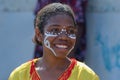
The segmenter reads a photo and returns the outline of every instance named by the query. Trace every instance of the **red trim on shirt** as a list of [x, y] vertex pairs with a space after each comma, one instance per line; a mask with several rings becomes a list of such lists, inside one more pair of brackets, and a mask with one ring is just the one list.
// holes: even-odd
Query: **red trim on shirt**
[[40, 80], [40, 79], [37, 73], [36, 73], [34, 61], [32, 61], [31, 66], [30, 75], [32, 80]]
[[66, 70], [61, 76], [58, 80], [67, 80], [69, 78], [74, 67], [77, 62], [75, 59], [71, 59], [71, 64], [70, 65]]
[[[74, 67], [77, 62], [75, 59], [71, 59], [71, 63], [67, 69], [65, 71], [59, 78], [58, 80], [67, 80], [69, 78]], [[40, 78], [35, 69], [35, 64], [33, 60], [31, 63], [30, 76], [32, 80], [40, 80]]]

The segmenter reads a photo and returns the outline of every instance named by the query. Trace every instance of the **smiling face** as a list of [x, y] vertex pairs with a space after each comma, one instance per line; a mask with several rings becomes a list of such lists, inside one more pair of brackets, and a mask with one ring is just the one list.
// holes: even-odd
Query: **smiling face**
[[49, 52], [53, 54], [54, 56], [59, 57], [66, 57], [74, 47], [76, 39], [76, 28], [74, 24], [73, 20], [70, 16], [66, 15], [64, 15], [60, 14], [62, 15], [57, 15], [50, 18], [47, 22], [47, 23], [44, 28], [44, 40], [43, 44], [44, 52], [47, 53]]

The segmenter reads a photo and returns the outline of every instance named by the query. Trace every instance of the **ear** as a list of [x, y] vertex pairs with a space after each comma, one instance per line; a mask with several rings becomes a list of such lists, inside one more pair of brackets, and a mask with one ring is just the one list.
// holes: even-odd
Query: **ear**
[[36, 27], [35, 30], [35, 36], [38, 42], [39, 41], [41, 44], [43, 40], [43, 38], [42, 33], [40, 31], [38, 27]]

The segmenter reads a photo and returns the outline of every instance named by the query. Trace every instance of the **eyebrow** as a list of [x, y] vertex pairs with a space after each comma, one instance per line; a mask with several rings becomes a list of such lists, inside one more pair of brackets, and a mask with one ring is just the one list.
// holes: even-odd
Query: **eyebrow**
[[52, 24], [51, 26], [50, 24], [50, 28], [52, 26], [56, 27], [57, 26], [62, 26], [57, 24]]
[[[50, 27], [54, 27], [58, 26], [61, 27], [63, 25], [53, 24], [51, 25], [50, 26]], [[75, 27], [73, 25], [69, 25], [66, 27], [73, 28]]]

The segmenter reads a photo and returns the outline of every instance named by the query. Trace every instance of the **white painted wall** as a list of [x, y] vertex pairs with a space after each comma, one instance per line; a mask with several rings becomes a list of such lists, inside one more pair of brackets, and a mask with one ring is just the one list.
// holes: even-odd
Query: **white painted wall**
[[33, 58], [33, 55], [34, 45], [32, 41], [33, 33], [34, 35], [33, 21], [34, 17], [33, 12], [34, 7], [36, 3], [36, 0], [0, 0], [0, 80], [7, 80], [9, 75], [12, 70], [21, 64]]

